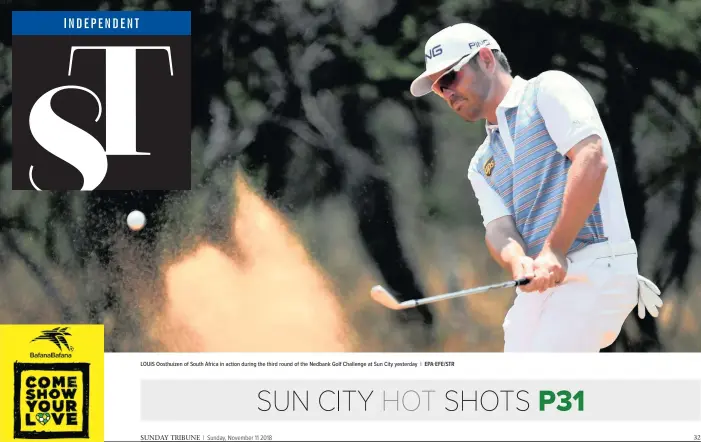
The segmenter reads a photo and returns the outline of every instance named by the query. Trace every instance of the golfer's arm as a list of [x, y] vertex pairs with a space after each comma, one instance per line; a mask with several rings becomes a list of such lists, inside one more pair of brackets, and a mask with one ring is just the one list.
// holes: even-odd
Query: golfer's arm
[[557, 220], [546, 240], [544, 246], [565, 255], [597, 203], [602, 189], [608, 165], [603, 151], [601, 138], [597, 135], [591, 135], [578, 143], [568, 151], [567, 155], [572, 162], [568, 175], [561, 209]]
[[511, 216], [504, 216], [490, 222], [486, 227], [486, 232], [485, 239], [487, 247], [493, 259], [502, 267], [507, 270], [511, 270], [514, 260], [521, 257], [526, 256], [526, 247], [522, 238]]
[[[501, 266], [507, 270], [511, 270], [511, 263], [517, 258], [524, 256], [526, 248], [523, 240], [509, 211], [501, 197], [496, 190], [492, 188], [481, 174], [478, 167], [479, 162], [477, 154], [471, 163], [468, 175], [478, 201], [486, 231], [485, 236], [486, 245], [492, 258]], [[478, 153], [483, 149], [484, 145], [478, 149]]]

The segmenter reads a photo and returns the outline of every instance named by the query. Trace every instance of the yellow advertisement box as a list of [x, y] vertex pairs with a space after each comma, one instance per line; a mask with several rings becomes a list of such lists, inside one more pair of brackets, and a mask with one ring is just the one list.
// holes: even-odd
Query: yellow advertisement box
[[100, 324], [80, 325], [13, 325], [0, 324], [0, 441], [23, 440], [104, 441], [104, 326]]

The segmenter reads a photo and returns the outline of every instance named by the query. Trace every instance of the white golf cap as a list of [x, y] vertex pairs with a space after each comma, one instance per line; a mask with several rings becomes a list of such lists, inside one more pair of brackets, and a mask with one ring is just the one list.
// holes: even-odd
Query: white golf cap
[[426, 70], [412, 82], [410, 89], [413, 96], [418, 97], [431, 93], [432, 81], [428, 76], [441, 71], [456, 63], [466, 55], [469, 60], [483, 47], [500, 50], [499, 46], [495, 39], [485, 31], [477, 26], [467, 23], [460, 23], [443, 29], [430, 37], [425, 46], [425, 54]]

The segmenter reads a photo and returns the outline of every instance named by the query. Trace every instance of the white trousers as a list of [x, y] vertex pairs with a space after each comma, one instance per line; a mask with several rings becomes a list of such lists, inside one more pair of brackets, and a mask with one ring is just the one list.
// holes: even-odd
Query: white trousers
[[623, 323], [638, 302], [638, 279], [637, 252], [634, 241], [613, 245], [606, 243], [591, 245], [568, 256], [568, 277], [572, 280], [542, 293], [534, 292], [526, 293], [518, 289], [516, 298], [503, 323], [505, 352], [596, 352], [612, 344], [620, 333]]

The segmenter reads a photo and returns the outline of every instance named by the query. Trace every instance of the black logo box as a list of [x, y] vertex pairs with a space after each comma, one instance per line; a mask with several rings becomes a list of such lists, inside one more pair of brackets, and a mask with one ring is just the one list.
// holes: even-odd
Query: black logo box
[[[90, 395], [90, 363], [25, 363], [15, 362], [14, 367], [14, 439], [34, 439], [89, 438], [89, 417]], [[82, 413], [82, 427], [80, 431], [62, 431], [58, 432], [36, 431], [21, 431], [22, 416], [20, 409], [21, 402], [25, 399], [22, 395], [22, 383], [21, 374], [26, 371], [74, 371], [82, 373], [82, 386], [83, 394], [81, 415]]]
[[39, 188], [49, 190], [79, 190], [82, 185], [82, 176], [74, 167], [48, 152], [36, 142], [29, 129], [29, 116], [32, 106], [41, 95], [56, 87], [75, 84], [92, 90], [101, 100], [103, 113], [96, 123], [98, 106], [92, 96], [83, 91], [63, 90], [53, 97], [52, 106], [54, 112], [62, 118], [88, 132], [105, 147], [105, 120], [110, 104], [105, 102], [105, 52], [96, 50], [76, 51], [70, 78], [68, 74], [71, 46], [171, 46], [174, 76], [170, 76], [167, 53], [161, 50], [138, 50], [136, 59], [137, 107], [137, 151], [150, 152], [149, 156], [108, 156], [107, 174], [97, 190], [191, 190], [191, 44], [188, 36], [13, 36], [13, 143], [12, 186], [13, 190], [34, 190], [29, 179], [29, 168], [34, 165], [33, 180]]

